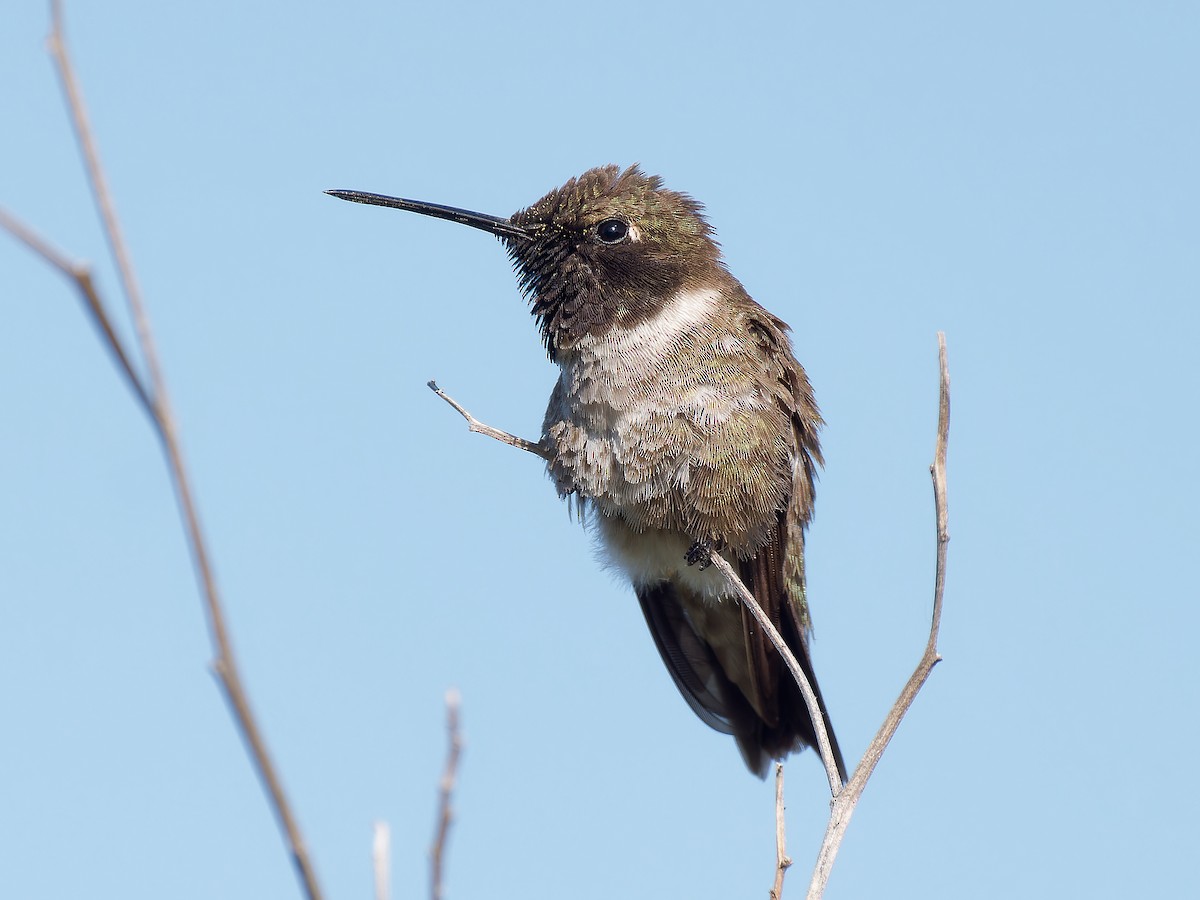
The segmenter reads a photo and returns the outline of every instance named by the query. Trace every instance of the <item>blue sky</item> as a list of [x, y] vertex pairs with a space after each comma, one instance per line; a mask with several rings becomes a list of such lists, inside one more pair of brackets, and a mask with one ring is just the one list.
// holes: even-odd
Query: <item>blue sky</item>
[[[704, 728], [674, 691], [629, 589], [606, 572], [533, 458], [473, 435], [424, 385], [431, 377], [488, 423], [534, 438], [555, 376], [498, 243], [469, 228], [331, 200], [324, 188], [357, 188], [509, 214], [591, 165], [636, 162], [705, 203], [732, 270], [759, 301], [788, 321], [828, 423], [809, 561], [817, 669], [847, 756], [858, 758], [919, 656], [928, 624], [934, 553], [930, 479], [936, 411], [936, 330], [948, 333], [953, 388], [950, 569], [939, 666], [882, 762], [850, 827], [827, 897], [1176, 896], [1195, 883], [1198, 599], [1195, 578], [1200, 237], [1199, 10], [1190, 3], [645, 4], [638, 8], [550, 4], [216, 3], [202, 6], [68, 3], [69, 39], [158, 338], [245, 676], [331, 898], [368, 895], [371, 821], [392, 825], [396, 896], [424, 893], [448, 686], [462, 690], [465, 739], [447, 896], [765, 897], [773, 863], [772, 787], [746, 774], [731, 740]], [[0, 869], [11, 897], [297, 897], [275, 827], [212, 677], [200, 604], [157, 444], [63, 281], [12, 241], [0, 236], [0, 724]], [[43, 4], [10, 4], [0, 36], [0, 203], [96, 270], [109, 298], [117, 296], [43, 40], [49, 26]], [[814, 756], [788, 764], [789, 896], [800, 895], [825, 822], [827, 790]]]

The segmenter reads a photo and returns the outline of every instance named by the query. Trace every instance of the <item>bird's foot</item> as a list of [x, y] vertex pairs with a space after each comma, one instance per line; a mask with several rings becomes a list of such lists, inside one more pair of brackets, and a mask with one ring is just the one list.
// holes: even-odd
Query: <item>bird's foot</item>
[[723, 549], [724, 540], [698, 540], [692, 543], [684, 557], [688, 566], [699, 564], [698, 569], [702, 571], [710, 567], [712, 563], [712, 554]]

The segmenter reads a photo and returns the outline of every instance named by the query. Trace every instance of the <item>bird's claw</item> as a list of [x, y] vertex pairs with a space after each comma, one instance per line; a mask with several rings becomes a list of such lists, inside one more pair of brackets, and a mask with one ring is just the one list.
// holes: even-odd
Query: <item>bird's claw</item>
[[704, 571], [712, 565], [712, 553], [720, 549], [717, 542], [706, 540], [696, 540], [689, 548], [685, 556], [688, 567], [698, 564], [698, 571]]

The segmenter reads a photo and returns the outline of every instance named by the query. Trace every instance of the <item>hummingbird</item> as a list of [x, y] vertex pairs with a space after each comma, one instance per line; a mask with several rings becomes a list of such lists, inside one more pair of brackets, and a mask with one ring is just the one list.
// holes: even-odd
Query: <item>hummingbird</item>
[[629, 578], [660, 656], [683, 697], [703, 723], [734, 738], [749, 771], [765, 778], [771, 761], [817, 743], [815, 728], [801, 693], [773, 646], [711, 562], [714, 553], [726, 558], [785, 639], [815, 691], [842, 782], [846, 769], [814, 672], [808, 644], [811, 623], [805, 587], [804, 541], [813, 510], [821, 418], [808, 377], [792, 351], [787, 324], [754, 301], [728, 269], [700, 204], [638, 168], [607, 165], [589, 170], [507, 218], [437, 204], [357, 191], [328, 191], [340, 199], [395, 208], [465, 224], [495, 235], [508, 252], [549, 356], [561, 371], [545, 414], [539, 446], [559, 495], [577, 502], [612, 567]]

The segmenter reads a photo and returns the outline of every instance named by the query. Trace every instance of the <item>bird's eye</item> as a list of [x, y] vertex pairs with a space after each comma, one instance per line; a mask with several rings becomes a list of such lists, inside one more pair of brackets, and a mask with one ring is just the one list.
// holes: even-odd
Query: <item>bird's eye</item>
[[628, 233], [629, 227], [626, 223], [618, 219], [610, 219], [602, 222], [597, 226], [596, 233], [599, 239], [603, 242], [609, 244], [614, 244], [624, 240]]

